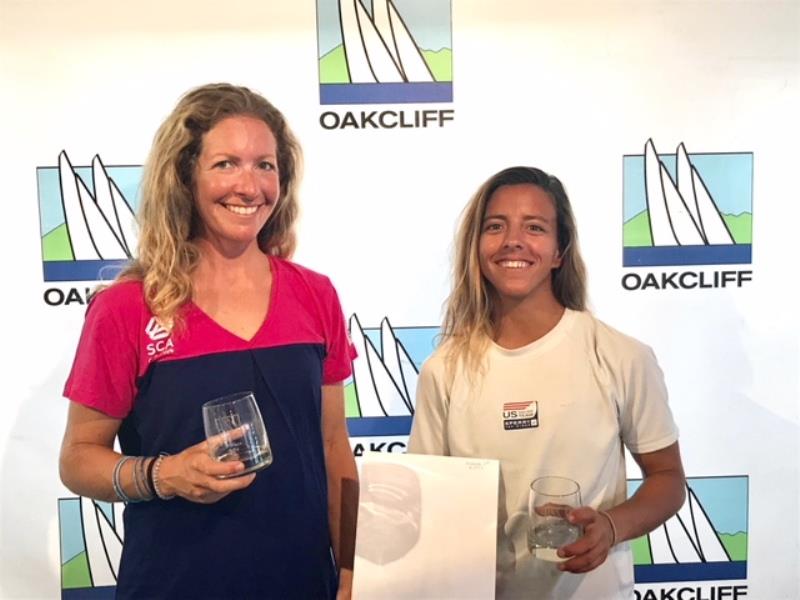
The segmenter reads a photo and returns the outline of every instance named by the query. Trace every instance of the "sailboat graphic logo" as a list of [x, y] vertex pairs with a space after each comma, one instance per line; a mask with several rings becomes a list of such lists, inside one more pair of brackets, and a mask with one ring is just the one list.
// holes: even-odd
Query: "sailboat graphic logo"
[[673, 155], [658, 154], [652, 140], [647, 140], [643, 155], [624, 156], [623, 173], [624, 238], [623, 265], [627, 267], [646, 266], [736, 264], [751, 263], [753, 153], [719, 153], [689, 154], [681, 142]]
[[137, 242], [135, 222], [135, 202], [142, 170], [140, 166], [123, 166], [107, 167], [97, 154], [89, 167], [74, 167], [65, 151], [59, 154], [57, 167], [37, 167], [37, 176], [44, 277], [44, 281], [92, 281], [112, 279], [121, 266], [130, 259]]
[[363, 328], [356, 314], [349, 318], [349, 330], [351, 339], [358, 352], [357, 358], [353, 360], [353, 377], [345, 386], [346, 412], [349, 433], [352, 437], [408, 435], [415, 406], [415, 394], [418, 375], [421, 364], [433, 352], [439, 327], [410, 327], [394, 328], [386, 317], [382, 320], [379, 328]]
[[321, 104], [358, 104], [452, 102], [452, 52], [450, 18], [450, 0], [430, 0], [424, 4], [407, 0], [372, 0], [367, 7], [364, 0], [317, 0], [320, 98]]
[[[748, 478], [743, 476], [691, 478], [687, 480], [686, 500], [676, 515], [655, 530], [631, 542], [634, 557], [636, 583], [746, 579], [747, 573], [748, 518]], [[628, 495], [632, 495], [642, 482], [628, 481]]]

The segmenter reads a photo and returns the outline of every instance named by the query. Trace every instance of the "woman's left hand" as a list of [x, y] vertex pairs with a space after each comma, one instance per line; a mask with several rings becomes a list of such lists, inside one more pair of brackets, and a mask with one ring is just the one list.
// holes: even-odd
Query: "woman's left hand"
[[570, 523], [583, 527], [584, 535], [575, 542], [562, 547], [557, 551], [560, 557], [569, 559], [557, 566], [560, 570], [575, 573], [585, 573], [598, 567], [606, 560], [611, 546], [614, 542], [614, 532], [608, 518], [591, 507], [580, 507], [569, 512], [567, 518]]

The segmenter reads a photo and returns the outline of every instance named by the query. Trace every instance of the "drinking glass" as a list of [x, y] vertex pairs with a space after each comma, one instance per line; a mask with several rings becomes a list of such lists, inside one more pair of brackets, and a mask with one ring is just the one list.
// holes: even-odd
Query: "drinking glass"
[[567, 516], [570, 510], [581, 506], [580, 487], [578, 483], [565, 477], [548, 476], [535, 479], [530, 486], [529, 501], [529, 513], [528, 548], [534, 557], [547, 561], [560, 562], [567, 559], [557, 556], [557, 550], [561, 547], [577, 541], [582, 535], [582, 527], [567, 522]]
[[209, 442], [209, 450], [212, 457], [220, 461], [240, 461], [246, 466], [244, 470], [228, 477], [236, 477], [260, 470], [270, 465], [273, 458], [265, 426], [255, 398], [252, 392], [241, 392], [212, 400], [203, 404], [202, 409], [204, 426], [206, 437]]

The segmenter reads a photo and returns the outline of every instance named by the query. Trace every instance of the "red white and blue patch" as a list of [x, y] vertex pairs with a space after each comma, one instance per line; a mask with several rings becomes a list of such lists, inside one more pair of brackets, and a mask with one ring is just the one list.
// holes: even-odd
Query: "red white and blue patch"
[[514, 430], [532, 428], [538, 427], [539, 423], [538, 416], [538, 402], [532, 401], [526, 402], [512, 402], [504, 403], [502, 414], [504, 430]]

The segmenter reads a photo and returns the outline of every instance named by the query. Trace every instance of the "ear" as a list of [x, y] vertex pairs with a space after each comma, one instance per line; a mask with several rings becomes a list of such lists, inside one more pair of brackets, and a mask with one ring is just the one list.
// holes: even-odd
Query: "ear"
[[554, 264], [553, 269], [556, 269], [561, 267], [563, 263], [563, 255], [561, 251], [557, 250], [554, 257]]

